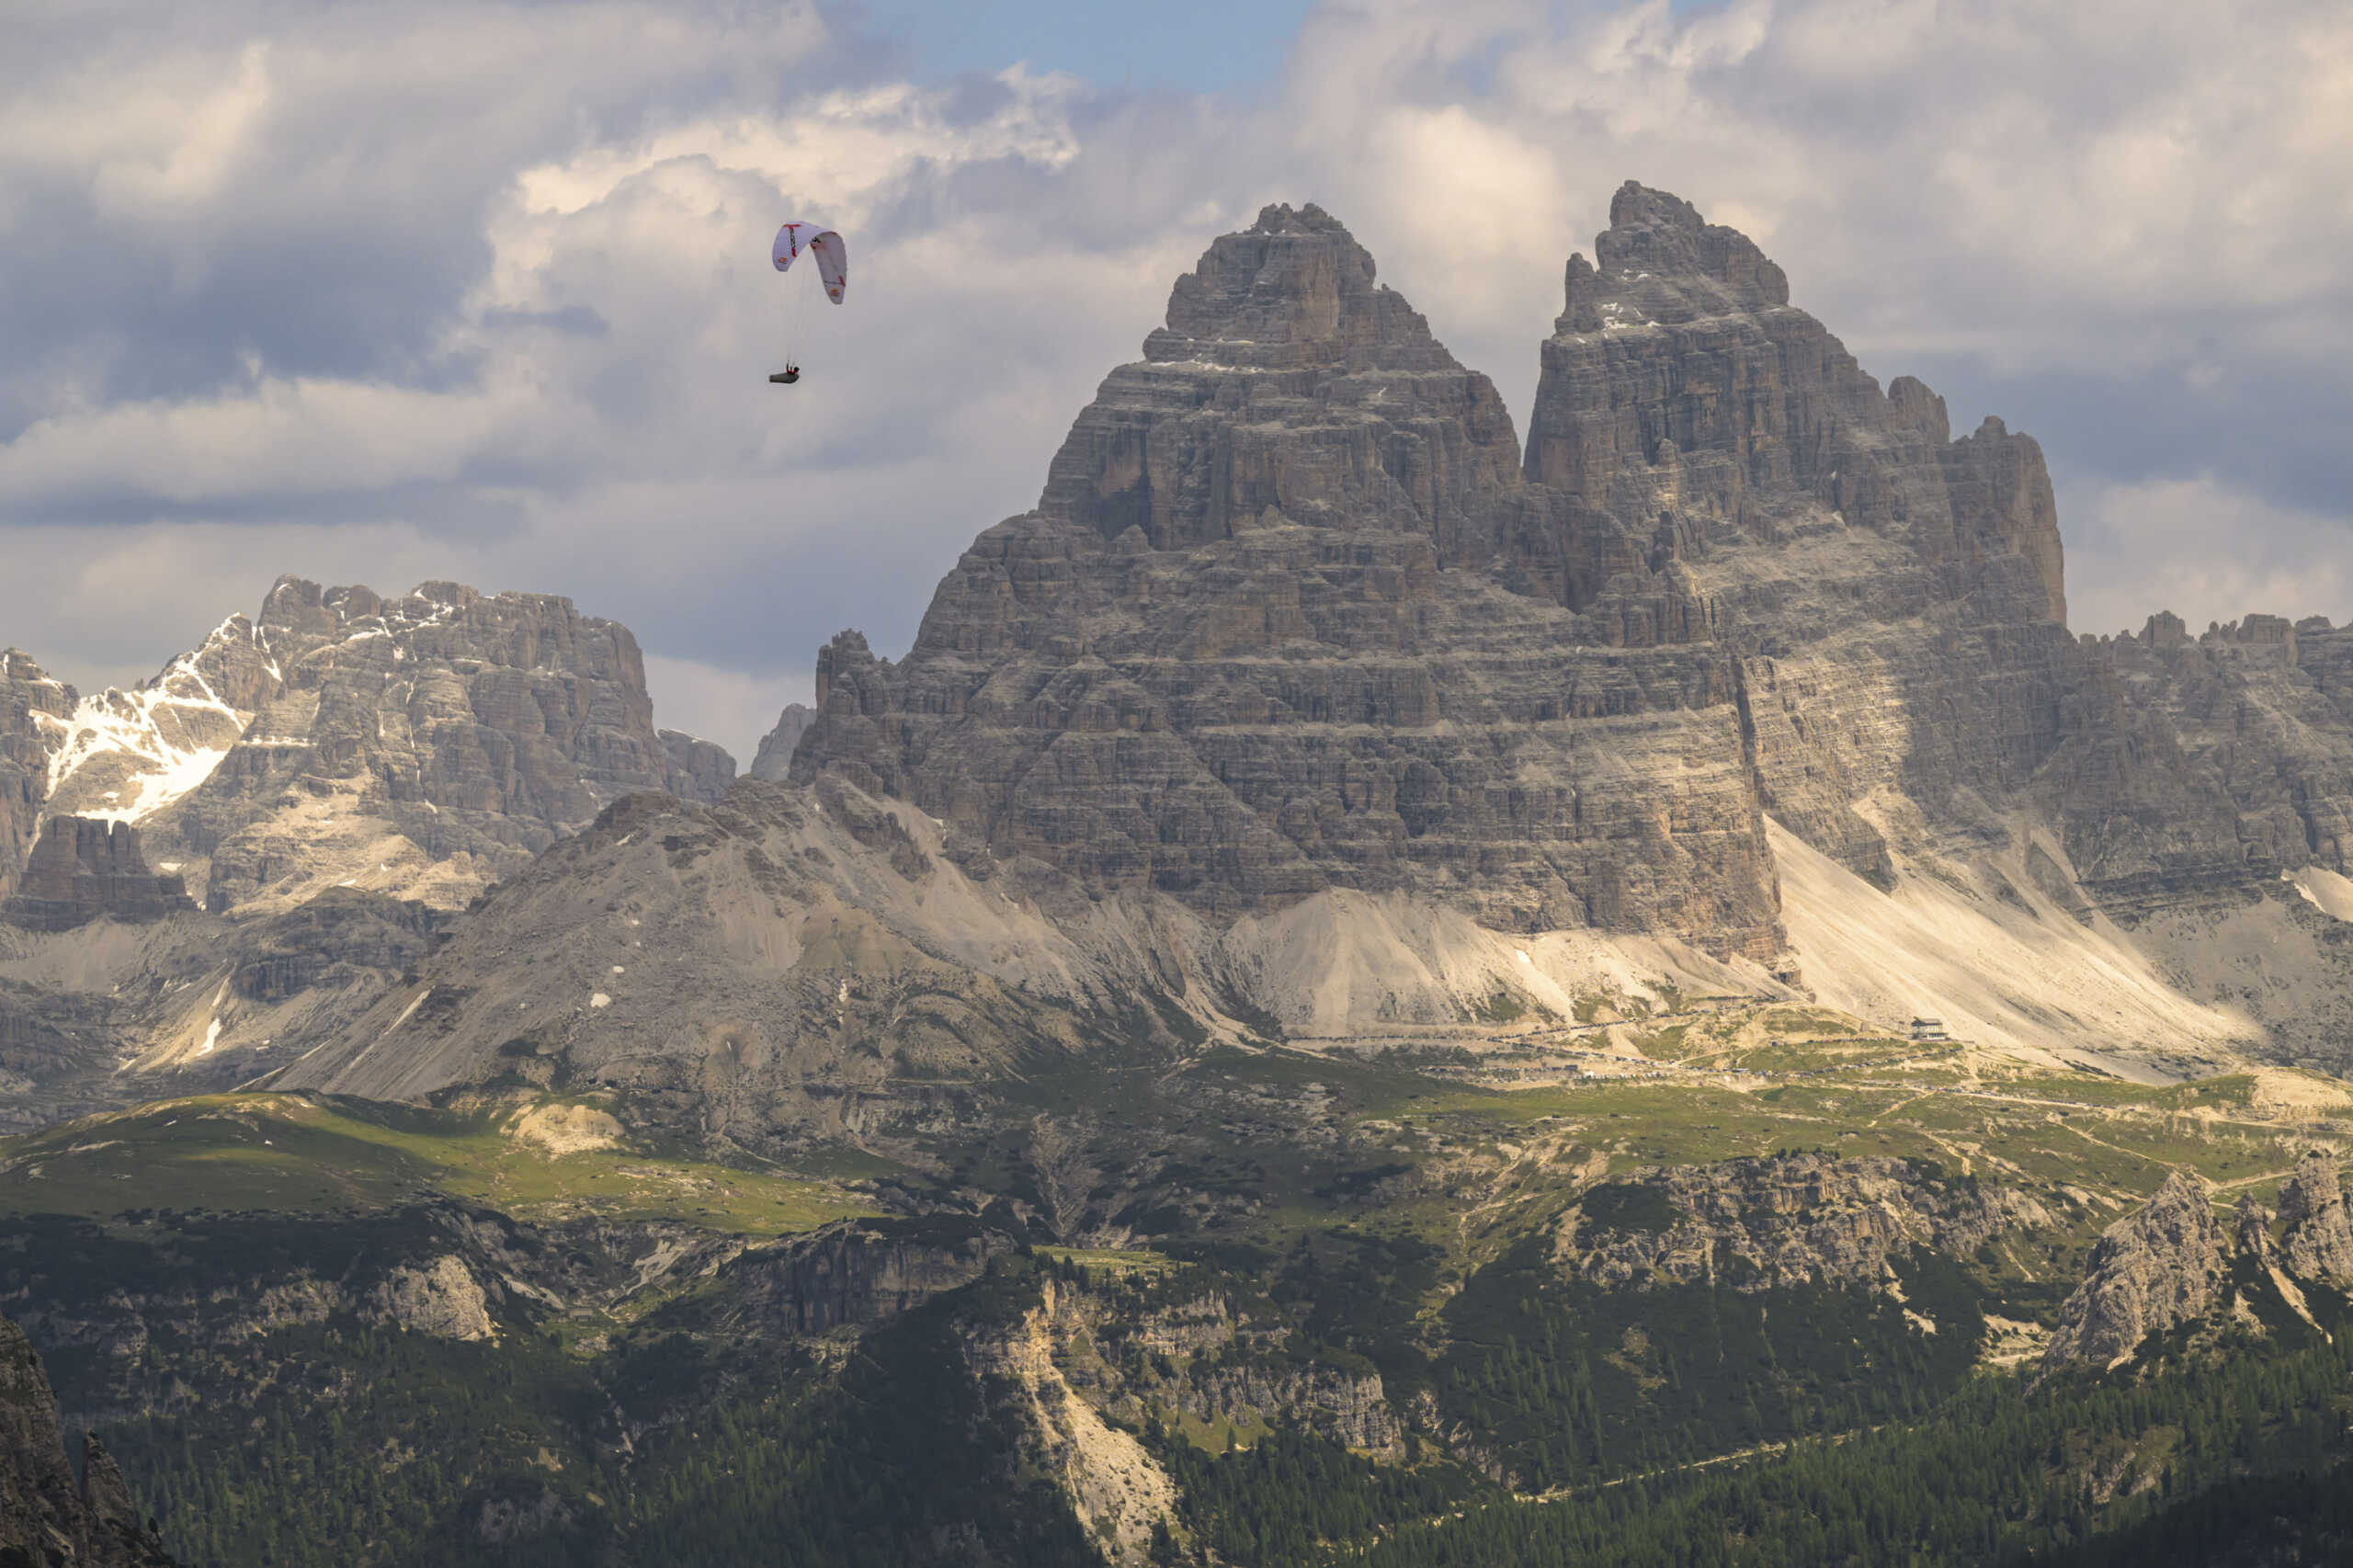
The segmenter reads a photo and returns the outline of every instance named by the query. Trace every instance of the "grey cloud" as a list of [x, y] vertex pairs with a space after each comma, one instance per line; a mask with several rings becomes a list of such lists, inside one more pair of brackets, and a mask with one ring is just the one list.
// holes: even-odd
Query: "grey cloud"
[[[64, 24], [30, 51], [62, 67], [23, 84], [25, 114], [100, 119], [119, 107], [131, 125], [185, 103], [191, 138], [205, 134], [206, 101], [250, 88], [243, 129], [221, 134], [214, 174], [176, 176], [170, 155], [145, 157], [134, 129], [109, 150], [59, 166], [34, 156], [0, 157], [0, 233], [14, 259], [0, 288], [0, 324], [18, 365], [72, 361], [97, 369], [86, 393], [105, 401], [184, 398], [237, 381], [252, 359], [285, 376], [378, 377], [435, 392], [464, 381], [468, 367], [440, 352], [440, 338], [490, 261], [483, 217], [523, 167], [575, 152], [584, 140], [622, 141], [740, 94], [754, 62], [728, 58], [728, 25], [750, 14], [712, 6], [334, 6], [304, 8], [209, 6], [192, 26], [186, 7], [119, 7], [109, 26]], [[782, 97], [848, 79], [858, 54], [816, 33], [803, 46], [760, 61], [759, 90]], [[0, 393], [10, 437], [36, 413], [40, 392], [18, 384]], [[176, 183], [210, 186], [194, 201], [175, 199]], [[155, 185], [152, 201], [124, 193]]]
[[481, 313], [481, 324], [488, 329], [514, 328], [522, 329], [543, 328], [576, 336], [601, 337], [610, 335], [610, 323], [591, 306], [574, 303], [551, 310], [536, 311], [494, 307]]

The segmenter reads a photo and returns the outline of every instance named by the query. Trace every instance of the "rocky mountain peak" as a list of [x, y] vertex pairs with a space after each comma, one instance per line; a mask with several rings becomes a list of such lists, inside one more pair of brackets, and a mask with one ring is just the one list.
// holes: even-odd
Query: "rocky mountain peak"
[[1146, 340], [1145, 358], [1155, 362], [1205, 358], [1228, 365], [1273, 369], [1358, 359], [1410, 360], [1422, 369], [1434, 359], [1452, 364], [1421, 317], [1396, 293], [1377, 284], [1374, 259], [1339, 221], [1312, 204], [1302, 209], [1268, 205], [1251, 228], [1217, 238], [1193, 271], [1176, 280], [1164, 328]]
[[1444, 557], [1488, 559], [1501, 528], [1492, 513], [1518, 492], [1518, 442], [1509, 416], [1487, 377], [1467, 370], [1432, 336], [1427, 323], [1399, 294], [1375, 283], [1373, 260], [1336, 220], [1313, 208], [1269, 207], [1251, 229], [1220, 237], [1173, 290], [1165, 326], [1147, 337], [1143, 359], [1112, 371], [1052, 460], [1038, 512], [1115, 540], [1132, 527], [1146, 548], [1181, 551], [1275, 518], [1308, 526], [1401, 530], [1433, 538]]
[[1569, 265], [1565, 330], [1598, 330], [1598, 325], [1575, 325], [1583, 306], [1603, 315], [1609, 301], [1638, 305], [1651, 321], [1674, 323], [1706, 316], [1770, 309], [1789, 304], [1787, 276], [1748, 237], [1727, 226], [1708, 223], [1690, 202], [1630, 180], [1612, 198], [1609, 228], [1596, 238], [1597, 270], [1574, 256]]
[[136, 823], [170, 804], [202, 781], [281, 683], [278, 667], [256, 623], [238, 614], [218, 624], [197, 647], [170, 659], [155, 676], [128, 690], [113, 688], [76, 699], [50, 733], [43, 810], [48, 813]]
[[762, 740], [754, 761], [746, 772], [751, 777], [771, 781], [782, 781], [790, 777], [792, 755], [801, 736], [816, 717], [816, 710], [807, 704], [790, 703], [781, 710], [777, 723]]
[[[216, 913], [251, 902], [262, 889], [298, 901], [328, 886], [356, 886], [460, 907], [492, 879], [624, 794], [651, 790], [715, 801], [733, 780], [734, 761], [713, 744], [654, 727], [640, 649], [625, 626], [581, 613], [568, 598], [429, 581], [392, 597], [358, 584], [327, 586], [290, 574], [274, 582], [254, 618], [235, 614], [138, 687], [79, 699], [17, 652], [0, 659], [0, 897], [15, 890], [42, 820], [139, 823], [165, 873], [186, 870]], [[61, 838], [49, 881], [56, 884], [86, 858]]]
[[34, 839], [46, 788], [48, 760], [78, 699], [73, 688], [52, 678], [30, 655], [12, 647], [0, 651], [0, 898], [9, 893]]
[[0, 648], [0, 703], [26, 711], [44, 711], [59, 717], [70, 711], [77, 698], [73, 687], [53, 679], [33, 656], [15, 647]]
[[[1667, 930], [1760, 957], [1780, 943], [1764, 812], [1866, 876], [1891, 876], [1888, 845], [1852, 802], [1891, 788], [1938, 810], [1961, 784], [1990, 800], [2022, 786], [2058, 742], [2057, 666], [2069, 657], [2054, 505], [2039, 449], [1994, 422], [1954, 442], [1943, 401], [1914, 379], [1883, 392], [1817, 321], [1789, 306], [1786, 277], [1748, 240], [1666, 193], [1628, 185], [1589, 264], [1571, 263], [1569, 308], [1550, 342], [1525, 455], [1490, 381], [1451, 358], [1343, 225], [1319, 209], [1275, 207], [1208, 247], [1138, 361], [1111, 372], [1053, 459], [1038, 510], [983, 533], [941, 585], [908, 657], [892, 665], [847, 638], [819, 654], [817, 710], [788, 771], [804, 783], [829, 770], [1074, 874], [1092, 892], [1151, 886], [1202, 907], [1255, 910], [1330, 888], [1427, 890], [1515, 931], [1567, 924]], [[1915, 735], [1892, 749], [1809, 712], [1830, 691], [1860, 711], [1912, 714]], [[1629, 748], [1654, 747], [1682, 761], [1648, 781]], [[1848, 638], [1893, 639], [1861, 664], [1842, 651]]]
[[222, 761], [174, 812], [167, 825], [180, 858], [209, 861], [208, 906], [225, 911], [268, 887], [312, 892], [322, 879], [460, 904], [501, 869], [592, 819], [605, 803], [636, 790], [665, 790], [711, 800], [733, 779], [733, 763], [710, 744], [655, 731], [640, 649], [625, 626], [585, 615], [560, 595], [485, 593], [438, 580], [390, 598], [360, 584], [327, 587], [290, 575], [274, 583], [256, 619], [252, 641], [266, 653], [272, 687]]

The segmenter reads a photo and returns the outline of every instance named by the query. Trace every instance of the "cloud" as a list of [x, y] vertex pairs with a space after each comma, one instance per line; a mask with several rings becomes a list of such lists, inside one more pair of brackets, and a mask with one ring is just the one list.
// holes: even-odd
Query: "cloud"
[[[35, 10], [0, 82], [0, 552], [50, 587], [0, 631], [70, 673], [153, 666], [285, 571], [396, 589], [426, 576], [562, 593], [632, 626], [661, 672], [662, 722], [752, 739], [754, 709], [803, 681], [816, 644], [846, 624], [903, 648], [937, 578], [979, 528], [1031, 503], [1069, 418], [1159, 318], [1171, 278], [1266, 200], [1317, 200], [1347, 220], [1449, 345], [1526, 410], [1569, 250], [1587, 247], [1621, 178], [1666, 186], [1750, 233], [1789, 269], [1796, 293], [1882, 376], [1925, 374], [1967, 426], [1988, 410], [2043, 437], [2061, 481], [2074, 602], [2114, 619], [2135, 595], [2256, 594], [2313, 584], [2295, 561], [2342, 547], [2353, 290], [2338, 260], [2353, 247], [2353, 18], [2329, 4], [2240, 0], [2231, 20], [2104, 0], [1992, 0], [1961, 18], [1934, 0], [1733, 0], [1680, 15], [1665, 2], [1560, 6], [1529, 0], [1325, 0], [1302, 25], [1272, 86], [1223, 96], [1130, 91], [1021, 69], [910, 82], [854, 8], [561, 0], [545, 4], [176, 7], [119, 0]], [[777, 220], [822, 216], [851, 235], [852, 299], [837, 311], [763, 259]], [[2202, 579], [2201, 506], [2263, 542], [2264, 572]], [[767, 386], [790, 331], [807, 377], [790, 391]]]
[[813, 667], [756, 675], [693, 661], [649, 655], [646, 660], [647, 677], [661, 726], [718, 742], [735, 756], [741, 769], [748, 770], [761, 741], [789, 703], [810, 703], [813, 695]]
[[2297, 619], [2318, 613], [2341, 625], [2353, 619], [2353, 574], [2345, 562], [2346, 520], [2275, 505], [2228, 487], [2209, 475], [2106, 485], [2084, 497], [2068, 561], [2072, 619], [2077, 630], [2103, 633], [2140, 631], [2151, 612], [2169, 608], [2197, 631], [2260, 611]]

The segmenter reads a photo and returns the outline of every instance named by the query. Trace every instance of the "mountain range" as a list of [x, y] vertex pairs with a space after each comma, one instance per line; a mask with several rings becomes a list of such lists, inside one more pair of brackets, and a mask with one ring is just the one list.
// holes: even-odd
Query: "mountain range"
[[[0, 663], [0, 1301], [50, 1358], [70, 1420], [100, 1426], [175, 1548], [199, 1561], [735, 1562], [785, 1541], [806, 1562], [1685, 1562], [1739, 1509], [1751, 1561], [2087, 1561], [2201, 1517], [2272, 1520], [2277, 1562], [2352, 1538], [2313, 1475], [2346, 1447], [2307, 1390], [2343, 1370], [2353, 1250], [2337, 1167], [2353, 1130], [2353, 630], [2257, 613], [2198, 634], [2159, 608], [2135, 636], [2071, 633], [2057, 506], [2040, 446], [1991, 416], [1962, 437], [1928, 387], [1868, 375], [1748, 238], [1630, 182], [1588, 259], [1571, 256], [1526, 436], [1327, 212], [1271, 206], [1175, 282], [1165, 321], [1076, 417], [1033, 509], [978, 535], [894, 661], [844, 631], [750, 765], [656, 724], [631, 634], [554, 597], [426, 583], [401, 598], [286, 578], [140, 688], [83, 697], [12, 648]], [[1943, 1512], [1880, 1497], [1881, 1477], [1950, 1473], [1965, 1447], [1979, 1485]], [[1875, 1522], [1827, 1546], [1791, 1521], [1850, 1506]], [[892, 1489], [907, 1463], [940, 1478], [919, 1506]]]

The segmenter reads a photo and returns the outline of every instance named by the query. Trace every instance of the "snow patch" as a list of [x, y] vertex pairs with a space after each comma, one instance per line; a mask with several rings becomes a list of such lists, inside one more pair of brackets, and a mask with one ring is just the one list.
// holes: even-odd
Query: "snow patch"
[[[128, 692], [115, 687], [80, 699], [68, 720], [51, 722], [62, 733], [47, 766], [46, 792], [54, 808], [98, 820], [137, 823], [186, 795], [206, 781], [254, 717], [229, 705], [213, 690], [199, 665], [199, 652], [180, 654], [152, 680]], [[103, 781], [115, 787], [94, 793], [98, 805], [74, 800], [70, 787], [77, 773], [103, 763]], [[214, 631], [207, 645], [237, 635], [233, 620]]]
[[613, 997], [602, 992], [592, 993], [589, 1005], [592, 1009], [601, 1009], [610, 1006]]

